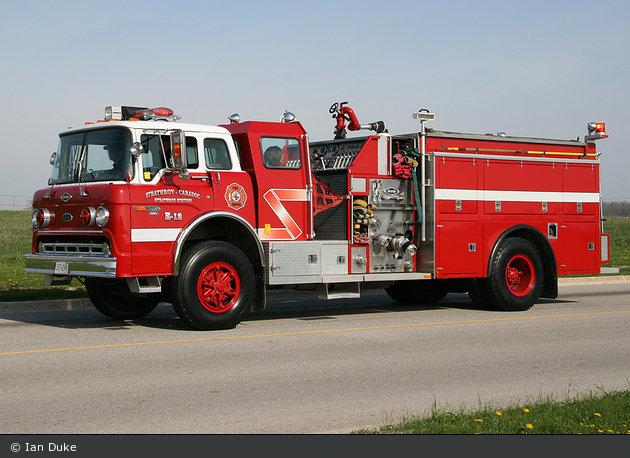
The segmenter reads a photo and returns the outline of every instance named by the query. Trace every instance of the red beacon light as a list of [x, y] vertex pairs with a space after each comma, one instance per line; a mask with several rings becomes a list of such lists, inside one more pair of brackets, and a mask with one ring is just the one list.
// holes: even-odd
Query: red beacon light
[[120, 107], [106, 107], [105, 112], [105, 121], [124, 120], [156, 120], [175, 121], [181, 118], [179, 116], [174, 114], [172, 109], [164, 107], [149, 108], [139, 107], [124, 106]]
[[138, 118], [142, 120], [154, 119], [163, 118], [168, 118], [172, 117], [174, 113], [171, 109], [164, 107], [157, 107], [157, 108], [141, 110], [136, 112], [133, 117]]
[[608, 136], [605, 131], [605, 123], [592, 122], [588, 124], [588, 135], [585, 136], [585, 141], [587, 142], [596, 140], [602, 138], [607, 138]]

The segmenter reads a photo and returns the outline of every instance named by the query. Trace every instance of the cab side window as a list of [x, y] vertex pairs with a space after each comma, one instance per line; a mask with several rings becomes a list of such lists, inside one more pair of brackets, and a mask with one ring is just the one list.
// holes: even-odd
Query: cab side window
[[[152, 181], [159, 171], [165, 168], [167, 163], [172, 167], [172, 161], [170, 143], [170, 137], [167, 135], [157, 136], [159, 135], [142, 135], [141, 140], [143, 148], [142, 158], [143, 168], [143, 177], [145, 181]], [[186, 137], [187, 169], [197, 169], [199, 165], [197, 139], [193, 137]], [[165, 157], [167, 162], [165, 164]]]
[[260, 141], [263, 162], [266, 168], [275, 169], [301, 169], [301, 153], [299, 140], [295, 138], [263, 137]]
[[187, 165], [187, 169], [197, 169], [199, 165], [198, 155], [197, 150], [197, 139], [193, 137], [186, 137], [186, 143]]
[[204, 141], [204, 155], [207, 169], [231, 170], [232, 166], [228, 151], [227, 145], [223, 140], [206, 138]]
[[142, 135], [141, 140], [143, 148], [142, 158], [143, 170], [143, 177], [145, 181], [151, 181], [161, 169], [165, 168], [165, 163], [164, 158], [167, 151], [170, 153], [170, 147], [168, 136], [146, 135]]

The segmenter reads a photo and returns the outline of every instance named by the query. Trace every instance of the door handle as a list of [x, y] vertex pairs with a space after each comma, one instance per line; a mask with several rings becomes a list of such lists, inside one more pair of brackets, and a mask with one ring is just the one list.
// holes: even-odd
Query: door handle
[[214, 180], [214, 184], [219, 184], [219, 183], [221, 179], [220, 172], [218, 171], [211, 171], [207, 172], [209, 173], [211, 184]]

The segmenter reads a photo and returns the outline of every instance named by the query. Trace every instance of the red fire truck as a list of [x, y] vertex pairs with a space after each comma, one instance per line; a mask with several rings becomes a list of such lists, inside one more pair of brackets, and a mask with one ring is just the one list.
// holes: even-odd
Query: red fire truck
[[[286, 111], [279, 122], [240, 121], [234, 114], [224, 126], [185, 124], [168, 108], [106, 107], [105, 119], [60, 133], [58, 148], [51, 158], [52, 174], [47, 187], [34, 193], [32, 254], [25, 255], [26, 272], [44, 274], [45, 285], [67, 284], [75, 277], [84, 283], [94, 308], [114, 319], [135, 319], [150, 313], [160, 302], [170, 302], [183, 322], [199, 330], [235, 327], [249, 310], [264, 310], [267, 287], [317, 289], [321, 298], [357, 297], [365, 288], [383, 288], [394, 300], [412, 303], [436, 303], [449, 292], [467, 292], [477, 306], [498, 310], [516, 311], [529, 309], [539, 298], [557, 298], [557, 275], [598, 273], [602, 263], [608, 261], [608, 235], [603, 233], [600, 199], [599, 157], [594, 140], [607, 137], [603, 123], [590, 123], [584, 142], [436, 131], [425, 126], [436, 116], [424, 109], [412, 114], [419, 122], [419, 132], [392, 136], [383, 121], [360, 125], [354, 111], [344, 103], [335, 103], [329, 110], [336, 122], [333, 140], [312, 142], [293, 114]], [[370, 134], [353, 138], [346, 133], [369, 129]]]

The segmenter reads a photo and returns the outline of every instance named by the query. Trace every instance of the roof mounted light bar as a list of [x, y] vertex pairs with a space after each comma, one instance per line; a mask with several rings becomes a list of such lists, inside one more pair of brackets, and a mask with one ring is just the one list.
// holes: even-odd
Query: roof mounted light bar
[[151, 108], [142, 107], [122, 106], [118, 107], [112, 106], [105, 107], [105, 121], [126, 120], [153, 120], [176, 121], [182, 117], [174, 114], [172, 109], [164, 107]]

